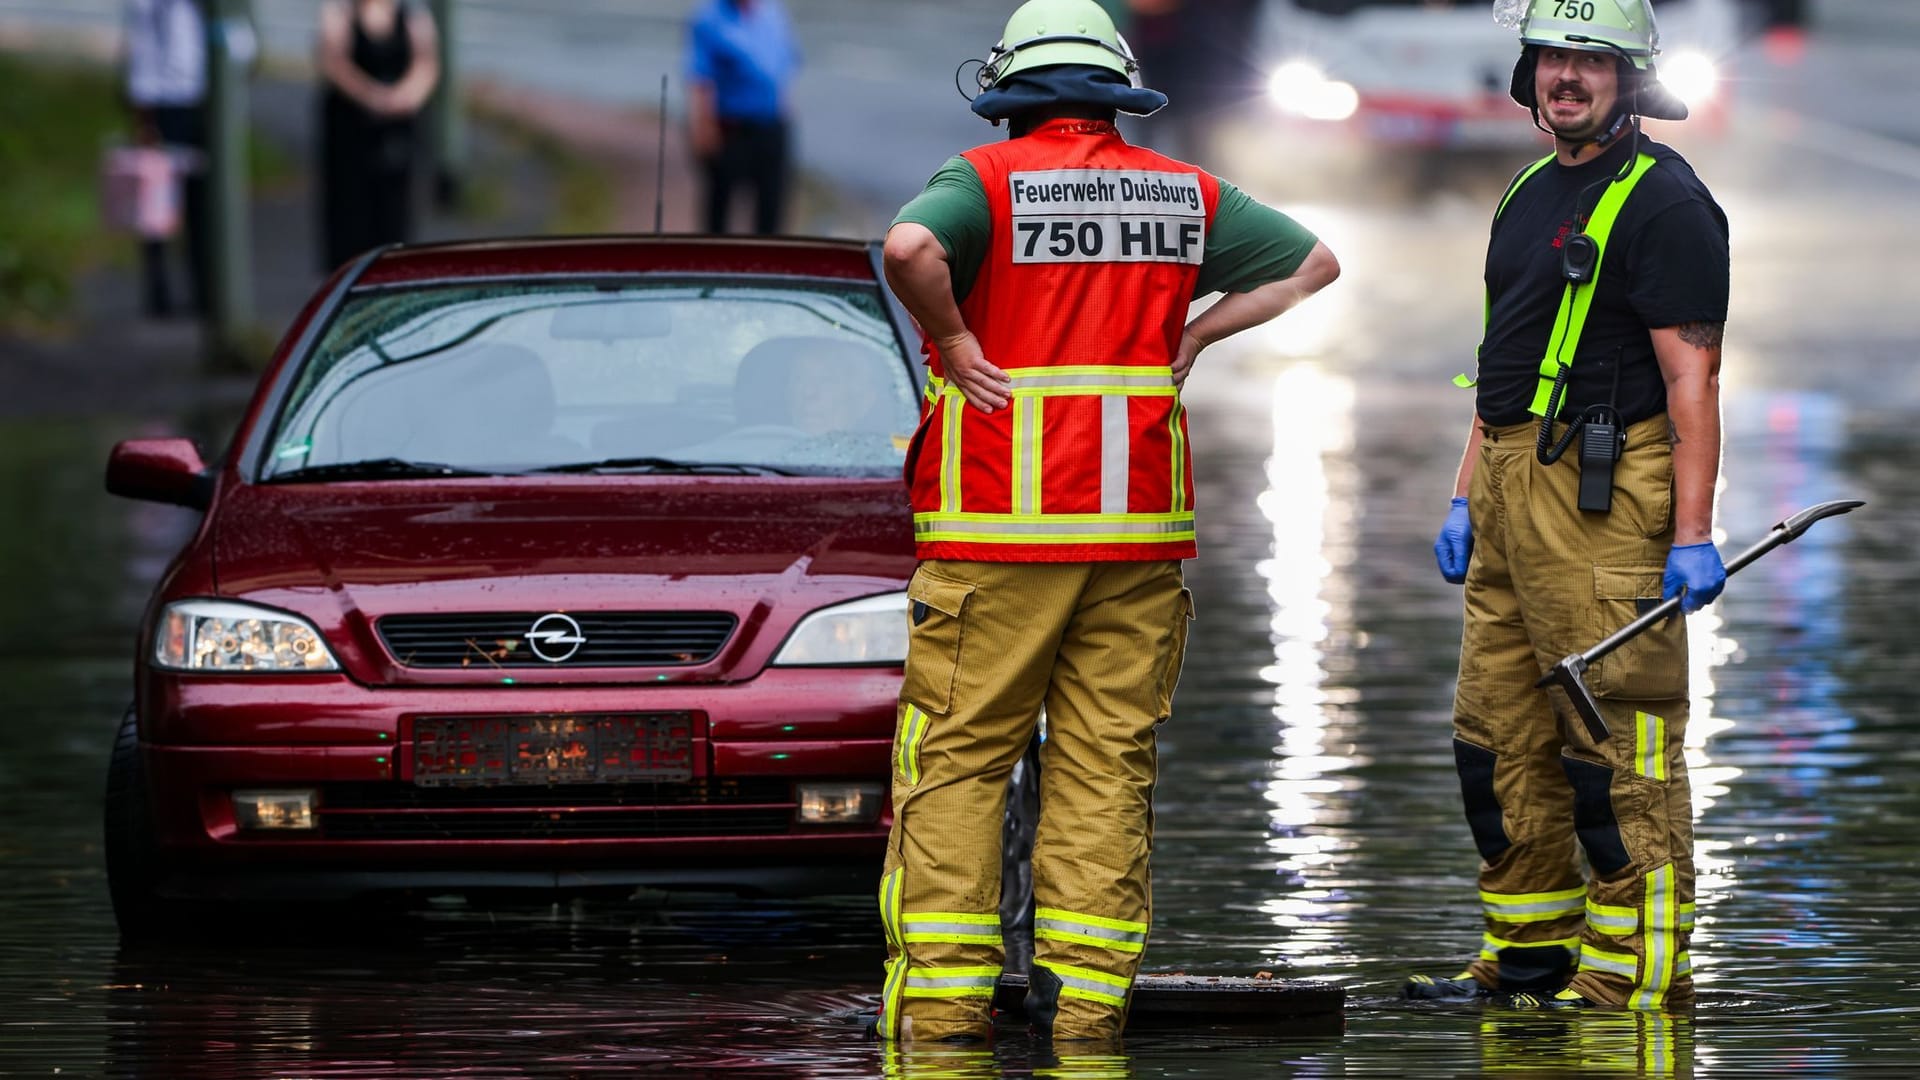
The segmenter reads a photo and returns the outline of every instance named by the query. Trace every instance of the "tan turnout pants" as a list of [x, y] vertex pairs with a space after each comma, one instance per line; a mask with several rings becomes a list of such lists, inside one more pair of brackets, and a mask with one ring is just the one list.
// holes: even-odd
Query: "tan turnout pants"
[[[1685, 619], [1671, 618], [1595, 664], [1587, 675], [1612, 734], [1596, 746], [1561, 691], [1535, 689], [1534, 682], [1554, 663], [1603, 639], [1661, 598], [1663, 569], [1672, 540], [1672, 452], [1665, 414], [1630, 426], [1608, 515], [1579, 511], [1577, 452], [1548, 468], [1535, 460], [1535, 423], [1487, 429], [1471, 481], [1470, 507], [1475, 543], [1465, 587], [1465, 625], [1454, 714], [1456, 759], [1469, 823], [1483, 862], [1478, 879], [1486, 926], [1482, 950], [1469, 971], [1481, 985], [1506, 990], [1553, 990], [1565, 984], [1600, 1005], [1649, 1010], [1689, 1004], [1694, 994], [1687, 951], [1693, 922], [1694, 882], [1691, 800], [1682, 750], [1689, 702]], [[1576, 838], [1585, 852], [1588, 874], [1576, 862]]]
[[893, 825], [879, 894], [889, 947], [880, 1025], [883, 1038], [930, 1039], [987, 1035], [1003, 954], [999, 913], [1004, 803], [1010, 773], [1030, 743], [1044, 705], [1048, 732], [1041, 754], [1041, 810], [1033, 857], [1036, 963], [1061, 979], [1054, 1038], [1113, 1038], [1122, 1028], [1151, 918], [1149, 870], [1157, 724], [1169, 715], [1192, 607], [1177, 561], [1038, 564], [931, 560], [922, 563], [908, 588], [913, 621], [894, 748]]

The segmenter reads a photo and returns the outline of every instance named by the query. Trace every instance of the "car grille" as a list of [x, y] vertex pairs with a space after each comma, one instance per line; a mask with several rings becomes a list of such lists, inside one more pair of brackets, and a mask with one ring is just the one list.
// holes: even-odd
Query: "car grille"
[[790, 832], [796, 807], [789, 782], [775, 780], [694, 782], [689, 784], [472, 788], [421, 788], [400, 784], [333, 785], [323, 790], [318, 812], [323, 837], [343, 840], [485, 840], [622, 839], [764, 835], [784, 835]]
[[[698, 665], [710, 661], [730, 639], [738, 620], [724, 612], [586, 612], [568, 614], [584, 640], [575, 647], [568, 642], [535, 642], [528, 637], [536, 625], [553, 617], [551, 613], [395, 615], [378, 619], [377, 627], [384, 644], [401, 665], [414, 668], [645, 667]], [[560, 622], [560, 628], [570, 637], [570, 629]]]

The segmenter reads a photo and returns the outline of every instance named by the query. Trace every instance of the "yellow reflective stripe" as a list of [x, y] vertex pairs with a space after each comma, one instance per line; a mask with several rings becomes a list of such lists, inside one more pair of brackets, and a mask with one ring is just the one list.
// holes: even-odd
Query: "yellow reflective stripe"
[[907, 722], [900, 741], [899, 756], [900, 774], [909, 785], [917, 785], [921, 777], [919, 762], [920, 747], [931, 725], [929, 716], [917, 707], [909, 704], [906, 708]]
[[1647, 875], [1645, 888], [1643, 950], [1646, 960], [1645, 969], [1638, 990], [1629, 1001], [1630, 1008], [1649, 1011], [1658, 1009], [1664, 1002], [1672, 981], [1678, 953], [1677, 935], [1673, 930], [1678, 918], [1674, 867], [1667, 863]]
[[982, 542], [1053, 543], [1126, 542], [1158, 543], [1194, 538], [1194, 514], [1190, 511], [1171, 513], [1073, 514], [1046, 515], [926, 512], [915, 514], [915, 537], [922, 542], [941, 540], [970, 540]]
[[1499, 951], [1508, 948], [1524, 948], [1558, 946], [1577, 952], [1580, 944], [1580, 936], [1575, 936], [1534, 941], [1518, 942], [1504, 939], [1489, 933], [1483, 933], [1483, 943], [1480, 955], [1482, 959], [1495, 962], [1499, 960]]
[[1036, 918], [1077, 922], [1089, 926], [1144, 935], [1150, 929], [1146, 923], [1073, 912], [1060, 909], [1037, 907], [1035, 912]]
[[942, 429], [941, 510], [949, 512], [961, 510], [961, 420], [965, 406], [964, 399], [949, 398], [941, 403]]
[[1677, 911], [1678, 923], [1677, 929], [1681, 931], [1691, 931], [1695, 928], [1696, 914], [1696, 904], [1692, 902], [1679, 904]]
[[1690, 975], [1692, 970], [1689, 952], [1680, 952], [1676, 959], [1674, 973], [1676, 978]]
[[1143, 365], [1041, 365], [1037, 366], [1003, 368], [1016, 383], [1066, 376], [1111, 375], [1138, 377], [1144, 379], [1156, 378], [1171, 382], [1172, 376], [1172, 365], [1151, 366]]
[[[1178, 391], [1173, 383], [1171, 367], [1142, 367], [1080, 365], [1007, 370], [1011, 380], [1008, 391], [1014, 397], [1028, 397], [1095, 395], [1140, 396], [1176, 396]], [[964, 400], [964, 391], [943, 378], [929, 377], [926, 392], [929, 400], [939, 397]]]
[[1169, 425], [1171, 448], [1172, 497], [1170, 505], [1173, 512], [1183, 512], [1190, 509], [1186, 503], [1185, 478], [1187, 451], [1187, 440], [1184, 422], [1185, 412], [1183, 404], [1176, 402], [1170, 414]]
[[904, 938], [901, 932], [901, 904], [904, 867], [882, 876], [879, 897], [882, 918], [887, 937], [893, 946], [892, 953], [885, 966], [879, 1035], [889, 1040], [898, 1038], [900, 1026], [900, 1004], [909, 961], [904, 948]]
[[929, 921], [958, 924], [1000, 926], [1000, 916], [996, 913], [913, 912], [904, 915], [905, 922], [909, 925], [915, 925]]
[[1480, 894], [1488, 918], [1509, 923], [1521, 923], [1547, 921], [1583, 912], [1587, 890], [1582, 886], [1560, 891], [1544, 893], [1502, 894], [1482, 890]]
[[1635, 712], [1636, 747], [1635, 752], [1635, 771], [1640, 775], [1656, 781], [1664, 781], [1667, 777], [1665, 748], [1666, 738], [1666, 725], [1663, 717], [1645, 712]]
[[1632, 979], [1637, 975], [1639, 966], [1637, 957], [1626, 953], [1615, 953], [1586, 946], [1581, 951], [1579, 967], [1584, 971], [1589, 970], [1605, 972]]
[[1582, 285], [1567, 283], [1555, 322], [1555, 328], [1539, 366], [1540, 379], [1530, 411], [1535, 415], [1545, 416], [1553, 384], [1562, 366], [1571, 363], [1579, 344], [1592, 302], [1609, 235], [1622, 206], [1655, 161], [1650, 155], [1641, 154], [1629, 176], [1608, 185], [1582, 232], [1594, 242], [1597, 252], [1594, 264], [1594, 280]]
[[908, 973], [904, 995], [908, 997], [935, 998], [992, 997], [1002, 970], [997, 966], [914, 968]]
[[1616, 936], [1631, 935], [1639, 930], [1639, 913], [1635, 908], [1601, 905], [1589, 900], [1586, 905], [1586, 921], [1588, 926], [1601, 933]]
[[1131, 983], [1130, 979], [1087, 968], [1044, 960], [1036, 960], [1037, 964], [1046, 968], [1060, 978], [1062, 985], [1061, 996], [1096, 1001], [1117, 1006], [1124, 1006]]

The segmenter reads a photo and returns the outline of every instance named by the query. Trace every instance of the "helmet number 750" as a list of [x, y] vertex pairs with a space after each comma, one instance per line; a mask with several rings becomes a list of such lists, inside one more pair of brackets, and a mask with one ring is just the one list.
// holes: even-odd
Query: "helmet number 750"
[[1595, 16], [1595, 6], [1592, 0], [1555, 0], [1555, 6], [1554, 13], [1556, 17], [1589, 21], [1593, 20]]

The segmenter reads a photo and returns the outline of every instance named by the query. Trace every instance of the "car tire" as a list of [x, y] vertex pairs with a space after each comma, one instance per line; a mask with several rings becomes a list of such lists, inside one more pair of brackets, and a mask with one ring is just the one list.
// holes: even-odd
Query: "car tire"
[[111, 904], [123, 943], [154, 941], [183, 926], [179, 905], [162, 899], [156, 890], [159, 875], [157, 851], [153, 835], [152, 814], [140, 752], [137, 717], [130, 707], [121, 722], [109, 761], [104, 799], [103, 845]]

